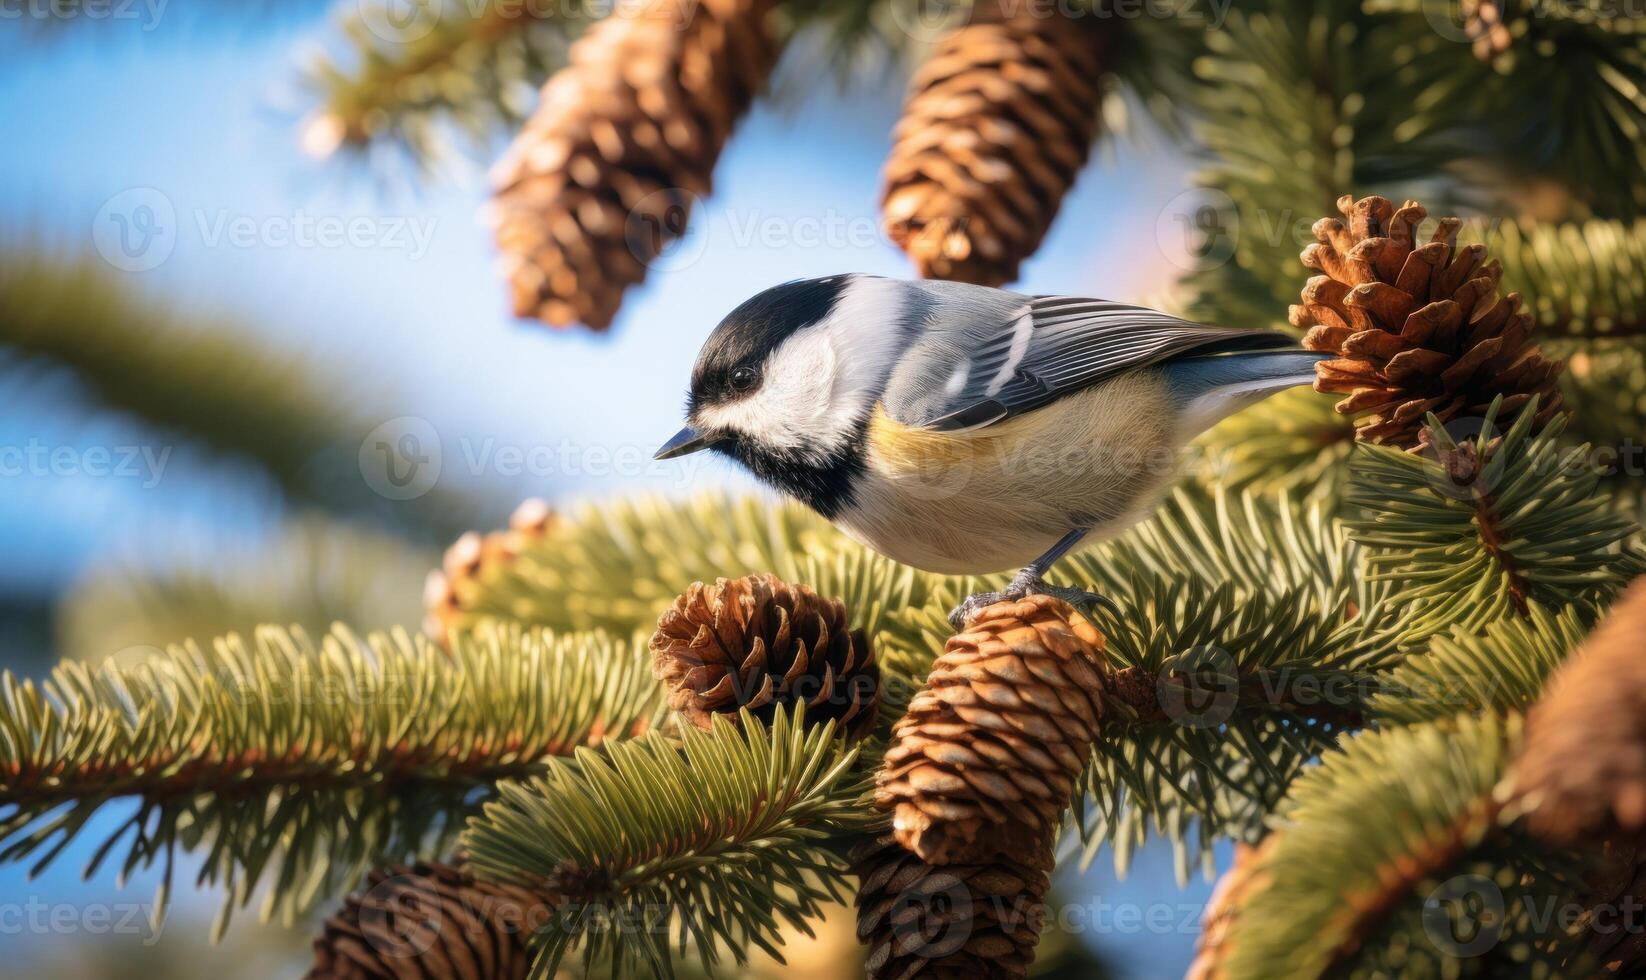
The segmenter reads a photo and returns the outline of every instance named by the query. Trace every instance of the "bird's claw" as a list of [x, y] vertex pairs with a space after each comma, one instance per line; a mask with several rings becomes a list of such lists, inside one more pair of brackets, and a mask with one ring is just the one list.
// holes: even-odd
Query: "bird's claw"
[[982, 609], [999, 602], [1016, 601], [1030, 595], [1046, 595], [1059, 599], [1088, 614], [1100, 606], [1115, 615], [1120, 615], [1120, 608], [1111, 600], [1096, 592], [1075, 588], [1054, 586], [1037, 577], [1018, 575], [1003, 590], [977, 593], [970, 596], [949, 614], [949, 623], [957, 632], [963, 630], [968, 619]]

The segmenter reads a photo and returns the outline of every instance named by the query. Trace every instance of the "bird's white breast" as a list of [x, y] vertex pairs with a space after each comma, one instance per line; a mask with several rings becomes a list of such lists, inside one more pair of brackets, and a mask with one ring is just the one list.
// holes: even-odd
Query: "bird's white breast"
[[844, 531], [888, 557], [931, 571], [950, 573], [996, 572], [1023, 566], [1076, 527], [1092, 528], [1088, 543], [1130, 525], [1154, 507], [1175, 474], [1179, 445], [1165, 383], [1155, 371], [1130, 373], [1064, 397], [1044, 407], [981, 429], [953, 434], [903, 426], [879, 410], [870, 418], [863, 475], [854, 484], [852, 504], [835, 519]]

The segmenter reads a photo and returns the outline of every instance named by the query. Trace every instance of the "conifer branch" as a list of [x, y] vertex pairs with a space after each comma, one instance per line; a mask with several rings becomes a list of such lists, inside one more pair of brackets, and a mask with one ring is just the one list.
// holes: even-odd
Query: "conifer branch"
[[1571, 651], [1577, 647], [1598, 613], [1591, 605], [1571, 605], [1556, 613], [1533, 603], [1525, 616], [1488, 622], [1479, 634], [1458, 627], [1429, 639], [1426, 650], [1413, 653], [1383, 679], [1383, 687], [1370, 708], [1380, 722], [1406, 725], [1447, 719], [1463, 712], [1522, 712], [1538, 699], [1548, 678]]
[[694, 950], [704, 969], [713, 970], [727, 947], [740, 965], [749, 945], [780, 958], [780, 928], [785, 922], [803, 930], [825, 901], [840, 899], [848, 871], [843, 846], [879, 822], [868, 804], [855, 750], [836, 737], [831, 724], [806, 726], [801, 712], [778, 712], [769, 729], [745, 712], [739, 726], [719, 716], [708, 731], [684, 725], [675, 741], [657, 734], [577, 752], [573, 760], [550, 760], [542, 776], [501, 787], [501, 793], [468, 827], [462, 839], [476, 875], [501, 882], [530, 885], [575, 870], [586, 884], [534, 937], [539, 956], [533, 975], [549, 976], [568, 950], [580, 948], [586, 962], [608, 963], [617, 974], [673, 975], [671, 947]]
[[201, 852], [200, 884], [220, 883], [227, 894], [219, 929], [262, 881], [271, 885], [267, 908], [290, 918], [319, 896], [344, 889], [374, 864], [407, 858], [447, 840], [497, 781], [540, 772], [546, 758], [589, 744], [651, 730], [661, 718], [661, 695], [637, 646], [594, 636], [560, 636], [505, 626], [460, 638], [449, 655], [400, 632], [358, 637], [339, 626], [317, 645], [300, 632], [261, 628], [250, 643], [232, 635], [204, 650], [192, 642], [135, 665], [92, 667], [66, 661], [41, 685], [6, 675], [0, 687], [0, 861], [29, 860], [39, 872], [81, 834], [93, 814], [118, 799], [134, 801], [136, 814], [102, 841], [86, 870], [90, 874], [112, 857], [127, 870], [161, 861], [168, 886], [176, 850]]
[[376, 144], [399, 147], [424, 171], [444, 163], [453, 131], [468, 140], [470, 150], [483, 151], [504, 127], [524, 120], [535, 100], [536, 88], [563, 59], [569, 35], [581, 26], [581, 20], [547, 16], [560, 5], [532, 0], [416, 0], [410, 10], [383, 0], [368, 0], [341, 20], [340, 31], [352, 51], [352, 65], [344, 66], [324, 57], [309, 68], [307, 84], [319, 94], [322, 104], [306, 123], [302, 138], [306, 151], [321, 158], [340, 150], [359, 154]]
[[[1275, 825], [1276, 839], [1262, 849], [1251, 887], [1225, 935], [1224, 976], [1232, 978], [1356, 975], [1443, 975], [1465, 960], [1490, 974], [1494, 962], [1526, 969], [1528, 960], [1558, 969], [1576, 953], [1562, 922], [1536, 914], [1549, 900], [1576, 901], [1580, 886], [1570, 867], [1550, 860], [1508, 826], [1495, 791], [1520, 738], [1519, 718], [1487, 715], [1359, 734], [1297, 779]], [[1447, 915], [1444, 923], [1429, 922], [1428, 936], [1457, 937], [1457, 943], [1390, 940], [1425, 934], [1425, 915]], [[1462, 948], [1490, 928], [1480, 948]], [[1491, 909], [1483, 916], [1472, 902], [1483, 899]]]
[[1349, 500], [1361, 513], [1348, 522], [1355, 541], [1368, 548], [1367, 562], [1374, 580], [1398, 586], [1391, 601], [1411, 609], [1409, 643], [1455, 626], [1471, 633], [1493, 620], [1527, 613], [1531, 601], [1554, 608], [1607, 597], [1626, 581], [1638, 560], [1623, 545], [1637, 530], [1632, 523], [1610, 513], [1599, 490], [1600, 471], [1587, 457], [1587, 448], [1565, 449], [1556, 444], [1565, 422], [1557, 418], [1541, 435], [1530, 435], [1536, 408], [1523, 409], [1508, 432], [1494, 439], [1495, 403], [1478, 436], [1458, 444], [1432, 419], [1429, 431], [1437, 441], [1433, 458], [1376, 446], [1362, 446], [1355, 462]]
[[1646, 269], [1646, 219], [1630, 222], [1594, 220], [1585, 222], [1555, 223], [1505, 221], [1491, 226], [1478, 238], [1502, 267], [1504, 290], [1521, 292], [1543, 335], [1593, 338], [1638, 337], [1646, 334], [1646, 285], [1641, 275]]

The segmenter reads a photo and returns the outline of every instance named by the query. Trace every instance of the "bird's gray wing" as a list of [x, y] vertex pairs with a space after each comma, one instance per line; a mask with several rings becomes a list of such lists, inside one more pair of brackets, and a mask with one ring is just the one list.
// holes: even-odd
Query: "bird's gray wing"
[[1031, 410], [1118, 373], [1190, 353], [1205, 354], [1296, 345], [1293, 338], [1273, 332], [1205, 326], [1145, 308], [1093, 299], [996, 293], [1010, 299], [995, 304], [963, 306], [955, 316], [931, 318], [889, 379], [883, 402], [888, 415], [906, 425], [944, 431], [954, 431], [985, 426]]

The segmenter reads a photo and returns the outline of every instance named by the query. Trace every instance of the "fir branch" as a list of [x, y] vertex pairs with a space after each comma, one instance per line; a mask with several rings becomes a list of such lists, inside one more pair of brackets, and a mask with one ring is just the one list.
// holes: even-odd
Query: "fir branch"
[[1611, 513], [1598, 489], [1600, 471], [1587, 457], [1587, 448], [1563, 449], [1556, 442], [1565, 424], [1558, 418], [1536, 437], [1529, 435], [1535, 410], [1522, 411], [1513, 427], [1499, 439], [1494, 438], [1495, 402], [1477, 436], [1459, 445], [1432, 419], [1430, 431], [1438, 442], [1432, 458], [1385, 447], [1362, 445], [1354, 464], [1350, 502], [1363, 512], [1348, 522], [1355, 541], [1368, 548], [1367, 562], [1374, 580], [1398, 586], [1390, 601], [1410, 608], [1410, 643], [1454, 626], [1472, 633], [1491, 621], [1526, 613], [1532, 602], [1554, 607], [1605, 598], [1624, 582], [1635, 562], [1622, 547], [1637, 528]]
[[[1520, 737], [1519, 719], [1488, 715], [1359, 734], [1297, 779], [1275, 825], [1276, 839], [1262, 850], [1252, 887], [1223, 941], [1229, 945], [1226, 967], [1229, 978], [1409, 975], [1451, 975], [1464, 961], [1492, 976], [1493, 969], [1526, 968], [1527, 959], [1541, 961], [1544, 969], [1563, 964], [1572, 951], [1559, 922], [1537, 917], [1543, 900], [1574, 901], [1579, 892], [1569, 869], [1548, 861], [1506, 825], [1494, 792]], [[1456, 937], [1457, 944], [1419, 941], [1427, 921], [1430, 936]], [[1490, 903], [1484, 915], [1468, 904], [1473, 896]], [[1481, 948], [1462, 948], [1484, 934]], [[1437, 929], [1432, 913], [1449, 917]]]
[[929, 605], [940, 577], [907, 568], [856, 544], [798, 503], [773, 504], [755, 497], [708, 493], [683, 501], [644, 496], [585, 506], [549, 522], [542, 535], [516, 541], [503, 561], [484, 562], [472, 577], [451, 579], [451, 619], [459, 625], [493, 617], [559, 629], [603, 629], [616, 633], [649, 632], [676, 595], [691, 583], [768, 572], [844, 601], [854, 626], [874, 636], [878, 651], [890, 649], [904, 654], [926, 639], [897, 612]]
[[447, 162], [453, 132], [465, 138], [471, 151], [485, 151], [503, 128], [523, 122], [535, 101], [537, 88], [563, 60], [570, 34], [582, 26], [584, 18], [553, 18], [554, 4], [529, 0], [416, 0], [411, 12], [386, 0], [367, 0], [343, 18], [339, 28], [353, 55], [347, 68], [326, 57], [309, 67], [306, 82], [322, 103], [304, 127], [303, 144], [312, 155], [325, 157], [340, 149], [359, 154], [377, 144], [400, 149], [425, 172]]
[[1646, 218], [1628, 223], [1602, 220], [1566, 223], [1511, 221], [1491, 225], [1483, 235], [1474, 236], [1502, 266], [1504, 291], [1519, 291], [1527, 300], [1526, 310], [1536, 316], [1539, 331], [1548, 336], [1597, 337], [1641, 337], [1646, 331]]
[[1426, 651], [1414, 653], [1383, 680], [1383, 689], [1372, 703], [1371, 712], [1380, 722], [1409, 725], [1449, 718], [1459, 713], [1524, 711], [1538, 698], [1547, 679], [1581, 641], [1597, 615], [1592, 606], [1570, 606], [1556, 613], [1533, 603], [1526, 618], [1514, 618], [1488, 623], [1478, 635], [1459, 628], [1431, 638]]
[[1190, 315], [1207, 322], [1285, 325], [1284, 312], [1295, 294], [1296, 255], [1311, 239], [1307, 230], [1317, 214], [1333, 214], [1344, 188], [1397, 188], [1430, 179], [1454, 153], [1442, 138], [1456, 119], [1457, 88], [1467, 85], [1468, 66], [1459, 66], [1455, 48], [1419, 17], [1370, 16], [1354, 4], [1325, 4], [1302, 0], [1279, 0], [1255, 8], [1231, 7], [1222, 30], [1207, 33], [1208, 56], [1194, 61], [1195, 85], [1189, 91], [1195, 134], [1208, 162], [1196, 179], [1210, 190], [1201, 226], [1203, 263], [1185, 279], [1195, 297], [1187, 304]]
[[708, 731], [683, 726], [677, 742], [656, 734], [576, 753], [574, 761], [551, 761], [543, 775], [521, 784], [506, 784], [462, 837], [473, 868], [483, 878], [529, 886], [574, 870], [586, 884], [534, 938], [540, 954], [533, 975], [549, 976], [569, 949], [582, 948], [586, 961], [607, 962], [621, 976], [644, 969], [662, 977], [673, 975], [670, 947], [693, 948], [704, 968], [712, 970], [722, 957], [721, 942], [740, 965], [750, 945], [777, 957], [783, 923], [799, 928], [829, 900], [839, 900], [848, 870], [843, 854], [827, 845], [869, 831], [879, 819], [866, 802], [856, 751], [834, 737], [832, 724], [806, 726], [800, 714], [778, 713], [769, 730], [745, 712], [739, 727], [719, 716]]
[[203, 855], [199, 884], [221, 883], [227, 895], [218, 930], [262, 881], [271, 885], [265, 914], [278, 910], [288, 920], [317, 897], [345, 889], [373, 864], [407, 858], [453, 837], [458, 823], [498, 781], [539, 772], [547, 758], [589, 743], [649, 730], [661, 719], [661, 696], [639, 647], [598, 637], [498, 628], [459, 638], [450, 656], [399, 631], [360, 638], [339, 626], [316, 645], [302, 633], [262, 628], [250, 643], [232, 635], [204, 650], [192, 642], [131, 666], [64, 663], [41, 685], [6, 674], [0, 688], [0, 860], [34, 859], [33, 871], [42, 870], [81, 834], [91, 816], [117, 799], [135, 800], [136, 814], [99, 844], [87, 875], [113, 856], [127, 870], [162, 861], [165, 898], [177, 849]]

